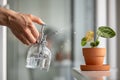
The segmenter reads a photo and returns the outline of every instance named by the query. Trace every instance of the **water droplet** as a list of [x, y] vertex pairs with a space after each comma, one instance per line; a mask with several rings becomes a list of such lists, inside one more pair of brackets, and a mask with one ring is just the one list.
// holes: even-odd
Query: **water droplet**
[[74, 32], [74, 35], [76, 35], [76, 32]]

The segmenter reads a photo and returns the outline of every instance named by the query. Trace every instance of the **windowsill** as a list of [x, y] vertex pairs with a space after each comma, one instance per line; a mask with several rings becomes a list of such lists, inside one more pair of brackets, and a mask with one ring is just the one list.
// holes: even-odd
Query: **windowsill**
[[72, 76], [79, 80], [90, 80], [88, 79], [93, 80], [104, 80], [103, 77], [109, 77], [111, 72], [112, 71], [82, 71], [78, 68], [73, 68], [72, 71]]

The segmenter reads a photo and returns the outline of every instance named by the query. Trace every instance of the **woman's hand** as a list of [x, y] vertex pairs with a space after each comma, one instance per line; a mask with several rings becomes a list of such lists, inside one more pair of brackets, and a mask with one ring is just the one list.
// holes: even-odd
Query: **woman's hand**
[[29, 45], [35, 43], [36, 43], [37, 40], [39, 36], [40, 36], [38, 31], [33, 23], [37, 23], [41, 25], [45, 24], [44, 23], [41, 19], [33, 15], [29, 14], [18, 13], [12, 10], [3, 8], [0, 7], [0, 25], [4, 25], [10, 28], [12, 32], [19, 40], [25, 44]]
[[29, 14], [18, 13], [13, 16], [11, 17], [8, 17], [8, 23], [9, 21], [8, 25], [11, 30], [16, 37], [22, 42], [25, 44], [29, 45], [35, 43], [36, 43], [37, 40], [39, 36], [41, 36], [33, 23], [33, 22], [36, 23], [43, 25], [44, 23], [41, 19], [33, 15]]

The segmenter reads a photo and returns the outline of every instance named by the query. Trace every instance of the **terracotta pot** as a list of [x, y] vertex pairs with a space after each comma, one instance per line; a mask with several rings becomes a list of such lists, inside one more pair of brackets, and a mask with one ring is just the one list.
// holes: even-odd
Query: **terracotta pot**
[[104, 57], [106, 53], [106, 48], [83, 48], [83, 54], [85, 61], [86, 65], [103, 65]]

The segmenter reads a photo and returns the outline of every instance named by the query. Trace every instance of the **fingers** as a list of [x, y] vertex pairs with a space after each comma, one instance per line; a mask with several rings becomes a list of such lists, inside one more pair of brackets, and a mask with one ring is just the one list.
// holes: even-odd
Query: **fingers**
[[45, 24], [41, 19], [33, 15], [30, 14], [28, 15], [32, 21], [42, 25], [43, 24]]
[[39, 33], [37, 29], [35, 28], [34, 24], [30, 25], [29, 24], [29, 29], [30, 29], [33, 36], [37, 39], [39, 37]]
[[41, 35], [35, 27], [33, 23], [32, 25], [29, 25], [29, 30], [30, 28], [31, 33], [34, 37], [36, 40], [36, 42], [40, 41], [38, 40], [41, 36]]
[[11, 25], [14, 27], [11, 27], [11, 30], [16, 37], [23, 43], [29, 45], [37, 42], [39, 36], [41, 36], [33, 23], [34, 22], [39, 24], [43, 24], [41, 25], [45, 24], [41, 19], [37, 17], [32, 15], [22, 14], [18, 14], [19, 17], [16, 17], [16, 20], [14, 20], [14, 25]]
[[[30, 29], [28, 28], [26, 29], [21, 32], [15, 31], [17, 30], [12, 30], [13, 34], [23, 43], [27, 45], [30, 45], [36, 43], [38, 38], [36, 38], [40, 35], [39, 34], [35, 34], [33, 35]], [[38, 36], [35, 37], [33, 36], [36, 35]]]
[[45, 24], [41, 19], [33, 15], [29, 14], [27, 16], [31, 19], [31, 23], [28, 25], [30, 30], [31, 30], [32, 35], [33, 35], [36, 40], [37, 43], [38, 38], [41, 37], [41, 36], [33, 23], [34, 22], [35, 22], [42, 25]]
[[27, 30], [26, 28], [24, 33], [23, 33], [27, 40], [31, 43], [35, 43], [37, 40], [38, 39], [34, 37], [34, 35], [36, 35], [37, 38], [37, 35], [40, 35], [38, 34], [32, 34], [32, 32], [30, 31], [31, 30], [27, 28]]
[[23, 34], [14, 33], [14, 32], [12, 33], [23, 43], [27, 45], [30, 45], [30, 43], [27, 39], [26, 36], [25, 38]]
[[26, 39], [27, 38], [23, 36], [25, 35], [19, 35], [17, 36], [19, 40], [23, 43], [27, 45], [28, 45], [32, 44]]

